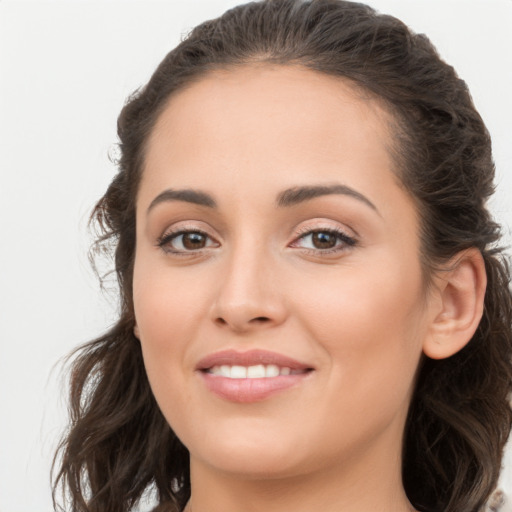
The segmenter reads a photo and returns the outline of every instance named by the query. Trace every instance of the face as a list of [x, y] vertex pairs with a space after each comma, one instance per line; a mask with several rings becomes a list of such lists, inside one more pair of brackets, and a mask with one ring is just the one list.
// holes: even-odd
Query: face
[[136, 326], [150, 383], [162, 412], [191, 455], [191, 463], [228, 473], [270, 477], [301, 474], [363, 460], [399, 457], [403, 429], [416, 369], [432, 316], [424, 288], [419, 256], [418, 219], [412, 200], [398, 183], [389, 149], [393, 141], [389, 115], [376, 101], [364, 97], [345, 81], [300, 68], [261, 65], [211, 73], [171, 98], [151, 134], [137, 201], [137, 235], [133, 285]]

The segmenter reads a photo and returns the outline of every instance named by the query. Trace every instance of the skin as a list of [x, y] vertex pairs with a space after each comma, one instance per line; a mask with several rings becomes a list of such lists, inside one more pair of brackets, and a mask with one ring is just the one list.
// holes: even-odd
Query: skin
[[[426, 292], [422, 275], [417, 211], [410, 196], [399, 184], [390, 150], [393, 141], [389, 115], [374, 99], [368, 99], [347, 82], [298, 67], [255, 65], [210, 73], [171, 98], [149, 138], [144, 171], [137, 199], [137, 242], [134, 272], [135, 333], [140, 339], [149, 380], [163, 414], [191, 454], [192, 496], [187, 509], [195, 512], [284, 511], [404, 512], [412, 510], [401, 484], [401, 442], [417, 365], [443, 305], [438, 291]], [[194, 366], [204, 356], [223, 349], [247, 350], [255, 348], [275, 351], [307, 363], [315, 369], [300, 384], [256, 403], [241, 404], [224, 400], [208, 390]], [[369, 201], [344, 193], [323, 195], [291, 206], [276, 206], [276, 198], [284, 190], [300, 186], [335, 185], [350, 187]], [[167, 189], [195, 189], [211, 195], [217, 208], [176, 200], [162, 200], [148, 210], [154, 199]], [[204, 249], [186, 249], [180, 236], [160, 247], [159, 240], [174, 230], [200, 230], [206, 234]], [[352, 245], [338, 239], [333, 250], [318, 249], [308, 231], [338, 230], [355, 241]]]

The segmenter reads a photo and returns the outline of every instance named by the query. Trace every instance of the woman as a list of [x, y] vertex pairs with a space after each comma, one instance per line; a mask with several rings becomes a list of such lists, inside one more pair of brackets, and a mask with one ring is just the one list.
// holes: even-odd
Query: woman
[[160, 511], [394, 511], [480, 511], [497, 484], [503, 448], [511, 429], [512, 309], [508, 271], [498, 248], [499, 229], [484, 205], [494, 188], [490, 138], [462, 80], [438, 56], [426, 37], [412, 34], [398, 19], [378, 15], [365, 5], [335, 0], [273, 0], [243, 5], [197, 27], [164, 59], [145, 88], [134, 95], [120, 113], [118, 128], [122, 152], [119, 172], [92, 214], [104, 232], [97, 247], [113, 247], [122, 303], [120, 319], [110, 332], [81, 349], [72, 369], [72, 426], [63, 444], [57, 480], [66, 486], [74, 511], [131, 511], [146, 492], [153, 489]]

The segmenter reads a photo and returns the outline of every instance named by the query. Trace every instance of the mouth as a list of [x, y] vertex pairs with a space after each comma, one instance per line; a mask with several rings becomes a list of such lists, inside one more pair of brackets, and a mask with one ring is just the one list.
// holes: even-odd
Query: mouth
[[[314, 369], [312, 366], [280, 353], [258, 349], [254, 349], [249, 351], [241, 352], [234, 350], [225, 350], [211, 354], [203, 358], [197, 363], [196, 370], [205, 371], [212, 373], [215, 370], [225, 372], [225, 376], [231, 378], [246, 378], [250, 368], [250, 374], [256, 375], [260, 378], [266, 377], [268, 372], [270, 377], [276, 377], [276, 367], [279, 371], [279, 375], [283, 371], [286, 376], [289, 368], [290, 373], [301, 372]], [[237, 375], [243, 375], [244, 370], [247, 372], [245, 376], [237, 377]], [[265, 375], [262, 375], [262, 366], [265, 371]], [[227, 370], [229, 367], [229, 376]]]
[[308, 368], [304, 369], [294, 369], [285, 366], [283, 367], [273, 364], [263, 365], [262, 363], [257, 365], [248, 366], [232, 365], [216, 365], [203, 371], [210, 374], [232, 379], [249, 379], [272, 378], [280, 376], [296, 375], [306, 373], [313, 370]]
[[232, 402], [245, 403], [262, 401], [281, 391], [295, 387], [306, 380], [314, 371], [313, 367], [281, 354], [260, 350], [254, 350], [243, 352], [229, 350], [216, 353], [202, 359], [196, 367], [208, 389], [220, 398]]

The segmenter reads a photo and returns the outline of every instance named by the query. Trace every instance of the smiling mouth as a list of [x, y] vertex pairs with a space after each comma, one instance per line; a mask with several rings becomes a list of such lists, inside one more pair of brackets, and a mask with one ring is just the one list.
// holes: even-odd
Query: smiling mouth
[[277, 394], [304, 384], [310, 381], [310, 376], [314, 373], [315, 368], [285, 355], [269, 351], [256, 349], [244, 352], [229, 350], [218, 352], [205, 357], [196, 365], [196, 370], [209, 391], [224, 400], [236, 403], [247, 403], [258, 402], [268, 399]]
[[273, 364], [259, 364], [257, 365], [248, 366], [234, 365], [216, 365], [203, 371], [211, 375], [234, 379], [250, 379], [273, 378], [281, 376], [297, 375], [304, 374], [313, 370], [309, 368], [301, 369], [293, 369], [289, 367], [283, 367]]
[[299, 361], [286, 355], [266, 350], [256, 349], [241, 352], [236, 350], [228, 349], [208, 355], [200, 360], [196, 366], [196, 370], [213, 374], [217, 374], [229, 378], [258, 378], [275, 377], [279, 375], [289, 375], [303, 372], [314, 368], [308, 364]]

